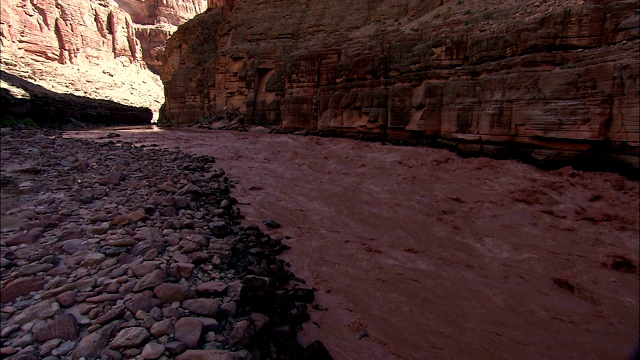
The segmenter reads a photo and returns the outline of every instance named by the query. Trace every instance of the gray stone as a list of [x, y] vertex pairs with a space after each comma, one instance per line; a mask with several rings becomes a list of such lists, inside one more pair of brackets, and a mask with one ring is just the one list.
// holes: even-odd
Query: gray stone
[[169, 336], [173, 335], [174, 329], [173, 321], [170, 319], [164, 319], [154, 324], [150, 329], [151, 334], [157, 338], [159, 338], [164, 335], [169, 335]]
[[236, 358], [229, 351], [223, 350], [189, 350], [176, 357], [176, 360], [233, 360]]
[[188, 310], [192, 313], [196, 314], [210, 317], [214, 317], [218, 314], [219, 306], [217, 301], [213, 299], [200, 298], [196, 299], [190, 299], [183, 301], [182, 306], [184, 309]]
[[253, 337], [254, 333], [253, 325], [248, 320], [244, 320], [235, 324], [235, 325], [228, 339], [230, 345], [234, 347], [243, 347], [247, 346]]
[[91, 334], [82, 338], [75, 349], [72, 354], [73, 359], [76, 360], [83, 358], [97, 357], [103, 349], [107, 347], [110, 338], [117, 332], [120, 327], [120, 321], [115, 321], [105, 326]]
[[37, 320], [42, 320], [47, 319], [55, 315], [60, 309], [58, 303], [52, 303], [48, 301], [42, 301], [23, 310], [12, 317], [11, 319], [14, 323], [19, 324], [25, 324], [32, 321]]
[[158, 299], [147, 296], [144, 294], [135, 294], [129, 301], [125, 303], [127, 310], [134, 314], [139, 310], [143, 310], [145, 312], [150, 312], [152, 308], [162, 306], [162, 301]]
[[[159, 261], [145, 261], [143, 263], [131, 266], [131, 269], [135, 277], [143, 277], [148, 274], [149, 274], [160, 267], [161, 262]], [[156, 249], [153, 249], [149, 251], [152, 251]]]
[[164, 283], [159, 285], [154, 288], [154, 294], [161, 300], [165, 303], [171, 303], [175, 301], [182, 302], [188, 299], [192, 299], [196, 297], [196, 294], [194, 290], [188, 286], [179, 284]]
[[164, 283], [166, 280], [166, 272], [160, 269], [157, 269], [141, 278], [136, 284], [133, 289], [134, 292], [138, 292], [149, 288], [153, 288]]
[[34, 331], [34, 340], [41, 343], [53, 339], [74, 340], [78, 338], [80, 330], [78, 322], [75, 316], [70, 313], [66, 313], [49, 322]]
[[193, 349], [198, 347], [200, 339], [202, 333], [203, 325], [201, 321], [197, 319], [188, 317], [186, 318], [182, 318], [178, 320], [175, 326], [174, 334], [174, 338], [179, 341], [185, 344], [187, 348]]
[[164, 353], [165, 349], [166, 348], [162, 345], [157, 343], [149, 343], [144, 346], [140, 355], [141, 359], [156, 359], [160, 357]]
[[222, 295], [226, 292], [227, 288], [227, 284], [220, 281], [210, 281], [212, 282], [207, 282], [200, 284], [196, 287], [196, 293], [204, 295], [213, 295], [215, 296]]
[[121, 330], [111, 342], [110, 347], [115, 349], [126, 348], [130, 348], [137, 347], [149, 339], [150, 335], [146, 329], [142, 327], [132, 327]]
[[39, 264], [35, 263], [33, 264], [29, 264], [25, 265], [20, 268], [20, 272], [21, 276], [27, 276], [36, 274], [40, 272], [46, 272], [52, 269], [55, 266], [52, 264]]

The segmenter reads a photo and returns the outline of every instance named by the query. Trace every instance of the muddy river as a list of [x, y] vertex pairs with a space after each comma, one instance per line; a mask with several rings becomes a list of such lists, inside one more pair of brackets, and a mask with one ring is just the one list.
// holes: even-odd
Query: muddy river
[[67, 132], [70, 137], [101, 138], [114, 131], [120, 134], [119, 140], [215, 156], [217, 163], [237, 183], [233, 195], [237, 198], [248, 223], [259, 223], [269, 217], [283, 225], [280, 229], [268, 231], [273, 236], [291, 236], [285, 242], [293, 248], [282, 255], [291, 265], [291, 270], [316, 289], [317, 310], [310, 310], [312, 318], [299, 335], [302, 343], [320, 339], [336, 359], [628, 359], [639, 343], [639, 184], [616, 174], [579, 172], [568, 168], [548, 172], [514, 161], [498, 161], [484, 158], [464, 159], [442, 149], [400, 147], [342, 139], [225, 131], [163, 130], [149, 128]]

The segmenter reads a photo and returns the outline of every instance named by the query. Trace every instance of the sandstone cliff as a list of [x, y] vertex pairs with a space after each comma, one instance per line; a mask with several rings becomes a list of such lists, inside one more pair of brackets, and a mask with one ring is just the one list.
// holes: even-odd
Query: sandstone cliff
[[[40, 94], [41, 99], [47, 98], [50, 106], [57, 101], [85, 98], [104, 99], [136, 107], [145, 107], [157, 112], [162, 102], [162, 85], [158, 76], [151, 73], [148, 68], [154, 69], [159, 64], [165, 40], [175, 31], [176, 27], [206, 8], [206, 0], [139, 0], [120, 0], [116, 2], [100, 0], [2, 0], [1, 5], [0, 34], [0, 46], [3, 75], [1, 83], [3, 102], [21, 105], [5, 107], [2, 114], [20, 116], [39, 112], [11, 112], [8, 108], [15, 109], [29, 103], [23, 98], [12, 96], [16, 81], [10, 76], [16, 76], [28, 82], [19, 81], [23, 91]], [[60, 103], [58, 117], [64, 117], [66, 104]], [[94, 104], [109, 104], [105, 109], [106, 113], [114, 108], [108, 102], [94, 102]], [[78, 111], [69, 111], [67, 115], [76, 118]], [[56, 97], [56, 93], [74, 95]], [[37, 108], [28, 104], [29, 109]]]
[[179, 25], [194, 17], [196, 15], [203, 12], [207, 7], [207, 0], [117, 0], [116, 1], [121, 8], [131, 15], [134, 25], [135, 37], [140, 40], [143, 54], [143, 58], [147, 66], [156, 73], [160, 72], [164, 50], [164, 45], [166, 41], [175, 31]]
[[[158, 109], [161, 98], [161, 83], [144, 65], [140, 43], [135, 35], [134, 24], [130, 16], [114, 3], [90, 0], [79, 1], [61, 0], [2, 0], [1, 7], [0, 47], [3, 71], [53, 92], [71, 94], [75, 96], [97, 99], [106, 99], [128, 105]], [[3, 88], [8, 88], [8, 82], [3, 78]]]
[[639, 137], [639, 8], [636, 0], [549, 1], [397, 0], [313, 1], [209, 0], [209, 11], [182, 26], [168, 42], [162, 77], [165, 87], [165, 102], [161, 115], [163, 124], [188, 124], [205, 119], [216, 119], [230, 111], [243, 113], [245, 125], [268, 125], [290, 130], [297, 129], [393, 138], [454, 147], [462, 152], [481, 153], [497, 156], [524, 156], [533, 161], [564, 160], [586, 153], [591, 160], [595, 155], [614, 154], [615, 159], [637, 168]]

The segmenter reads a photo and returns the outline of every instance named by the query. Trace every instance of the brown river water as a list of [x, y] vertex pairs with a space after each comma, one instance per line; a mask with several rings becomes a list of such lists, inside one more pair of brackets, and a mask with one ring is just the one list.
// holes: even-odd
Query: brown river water
[[483, 158], [464, 159], [446, 150], [414, 147], [401, 147], [343, 139], [224, 131], [160, 130], [153, 128], [120, 128], [66, 133], [66, 136], [106, 140], [105, 134], [115, 131], [122, 136], [114, 139], [214, 156], [218, 163], [237, 184], [232, 195], [238, 200], [247, 223], [261, 224], [268, 217], [282, 224], [282, 228], [268, 231], [273, 236], [289, 235], [292, 239], [284, 241], [293, 248], [282, 254], [294, 273], [317, 289], [316, 301], [322, 310], [310, 310], [313, 322], [306, 323], [299, 337], [303, 344], [318, 339], [322, 341], [335, 359], [628, 359], [639, 343], [639, 184], [616, 174], [579, 172], [568, 168], [548, 172], [514, 161], [500, 161]]

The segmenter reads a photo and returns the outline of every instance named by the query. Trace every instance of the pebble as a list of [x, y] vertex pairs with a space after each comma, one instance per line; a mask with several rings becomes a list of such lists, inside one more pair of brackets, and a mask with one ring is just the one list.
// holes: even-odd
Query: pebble
[[175, 330], [174, 338], [179, 341], [185, 344], [187, 348], [193, 349], [197, 347], [201, 336], [202, 332], [203, 325], [201, 321], [195, 318], [188, 317], [179, 319], [175, 325]]
[[[11, 211], [25, 221], [19, 229], [0, 228], [1, 266], [4, 272], [1, 287], [2, 306], [1, 355], [16, 355], [20, 358], [75, 359], [229, 359], [251, 357], [248, 351], [232, 353], [231, 347], [255, 346], [251, 351], [263, 351], [259, 358], [281, 357], [302, 358], [298, 345], [255, 334], [279, 334], [271, 329], [272, 319], [295, 319], [286, 309], [296, 309], [295, 303], [276, 305], [275, 284], [284, 284], [294, 276], [277, 263], [274, 249], [281, 244], [260, 231], [258, 225], [240, 226], [236, 200], [230, 196], [231, 180], [223, 176], [225, 171], [212, 169], [213, 158], [155, 148], [151, 151], [125, 143], [99, 143], [61, 138], [56, 132], [35, 141], [31, 132], [12, 132], [11, 136], [2, 138], [2, 153], [10, 155], [1, 164], [4, 175], [5, 163], [27, 163], [39, 170], [40, 174], [21, 174], [20, 183], [26, 184], [19, 195], [29, 206]], [[266, 269], [279, 267], [280, 278], [268, 279]], [[296, 329], [302, 322], [288, 320], [285, 329]], [[40, 155], [33, 158], [23, 151], [27, 145]], [[265, 226], [272, 228], [276, 221], [265, 221]], [[288, 339], [295, 339], [295, 331], [291, 330]]]
[[149, 342], [151, 343], [148, 343], [144, 346], [140, 355], [142, 359], [158, 359], [164, 353], [165, 349], [166, 348], [162, 345], [157, 343]]
[[70, 313], [66, 313], [53, 320], [48, 322], [34, 331], [34, 338], [36, 341], [41, 343], [52, 339], [75, 340], [79, 335], [80, 330], [78, 322], [75, 316]]
[[52, 350], [51, 355], [56, 356], [64, 356], [76, 348], [77, 343], [74, 341], [66, 341], [68, 342], [64, 342], [57, 347], [57, 348]]
[[195, 290], [188, 286], [180, 284], [164, 283], [159, 285], [154, 288], [154, 293], [157, 297], [165, 303], [171, 303], [176, 301], [181, 302], [186, 301], [184, 300], [195, 298], [196, 294]]
[[150, 335], [146, 329], [142, 327], [129, 327], [121, 330], [111, 342], [110, 347], [115, 349], [124, 348], [131, 348], [136, 347], [142, 344], [149, 339]]

